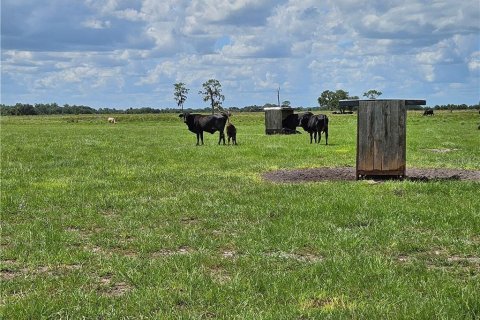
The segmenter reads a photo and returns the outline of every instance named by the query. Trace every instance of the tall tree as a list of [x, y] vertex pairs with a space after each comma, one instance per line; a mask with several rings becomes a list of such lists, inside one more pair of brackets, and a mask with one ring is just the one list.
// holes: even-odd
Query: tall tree
[[203, 95], [203, 99], [205, 102], [210, 101], [211, 106], [212, 110], [212, 114], [214, 114], [215, 110], [220, 110], [222, 109], [221, 105], [225, 98], [221, 93], [222, 92], [221, 85], [219, 81], [215, 79], [211, 79], [202, 84], [203, 88], [203, 91], [200, 89], [199, 94]]
[[382, 95], [382, 92], [372, 89], [364, 93], [363, 92], [363, 96], [368, 98], [369, 99], [375, 99], [379, 96]]
[[177, 103], [177, 106], [180, 107], [183, 114], [183, 105], [187, 98], [187, 95], [190, 89], [186, 88], [185, 83], [180, 82], [174, 84], [175, 91], [174, 92], [174, 98]]
[[318, 102], [320, 106], [325, 108], [329, 110], [334, 110], [338, 108], [340, 109], [341, 113], [345, 113], [345, 107], [340, 107], [339, 104], [339, 100], [354, 99], [358, 99], [358, 96], [349, 96], [349, 92], [345, 91], [346, 90], [338, 89], [340, 90], [333, 91], [327, 90], [323, 91], [321, 95], [318, 99]]

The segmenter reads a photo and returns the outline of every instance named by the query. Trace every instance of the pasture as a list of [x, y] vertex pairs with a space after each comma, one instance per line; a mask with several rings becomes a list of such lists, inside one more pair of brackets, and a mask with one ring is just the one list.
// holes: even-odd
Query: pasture
[[[237, 128], [238, 146], [217, 146], [218, 135], [205, 134], [205, 146], [195, 147], [196, 139], [176, 114], [154, 115], [115, 115], [116, 124], [107, 123], [107, 116], [93, 115], [34, 117], [1, 117], [1, 316], [6, 319], [86, 318], [91, 319], [302, 319], [325, 318], [395, 319], [399, 318], [422, 319], [448, 318], [477, 319], [480, 315], [480, 182], [448, 180], [436, 181], [335, 181], [300, 183], [273, 183], [261, 179], [264, 172], [281, 169], [355, 166], [356, 115], [329, 115], [329, 146], [310, 144], [308, 135], [264, 135], [264, 113], [234, 114], [231, 120]], [[407, 119], [407, 167], [480, 170], [480, 116], [473, 112], [436, 112], [433, 117], [423, 117], [421, 112], [409, 112]]]

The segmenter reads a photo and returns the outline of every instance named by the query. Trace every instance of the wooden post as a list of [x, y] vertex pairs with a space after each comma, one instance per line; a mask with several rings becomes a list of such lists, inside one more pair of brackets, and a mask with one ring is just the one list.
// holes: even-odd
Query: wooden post
[[394, 176], [404, 178], [406, 170], [406, 105], [424, 105], [426, 100], [385, 100], [344, 100], [339, 102], [343, 106], [358, 106], [357, 129], [357, 147], [356, 174], [357, 178], [368, 176]]

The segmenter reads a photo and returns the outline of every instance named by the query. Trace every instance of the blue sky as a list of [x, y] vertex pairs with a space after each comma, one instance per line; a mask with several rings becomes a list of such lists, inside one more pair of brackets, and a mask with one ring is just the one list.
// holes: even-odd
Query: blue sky
[[188, 0], [1, 0], [1, 103], [49, 103], [87, 105], [97, 108], [110, 107], [121, 109], [132, 107], [176, 108], [173, 96], [173, 83], [184, 82], [191, 89], [184, 107], [207, 107], [197, 93], [206, 79], [215, 78], [221, 82], [225, 99], [224, 106], [233, 107], [276, 102], [276, 88], [281, 87], [281, 100], [289, 100], [293, 106], [317, 106], [317, 99], [324, 90], [343, 89], [361, 97], [369, 88], [384, 92], [381, 98], [427, 99], [427, 105], [444, 104], [477, 104], [480, 100], [480, 2], [476, 0], [457, 1], [383, 0], [362, 1], [350, 0]]

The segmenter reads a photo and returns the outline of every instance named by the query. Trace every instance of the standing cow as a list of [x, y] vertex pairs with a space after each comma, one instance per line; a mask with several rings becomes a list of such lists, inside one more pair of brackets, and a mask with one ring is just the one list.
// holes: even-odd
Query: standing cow
[[425, 109], [425, 110], [423, 114], [423, 116], [430, 116], [428, 115], [433, 116], [434, 114], [434, 113], [433, 109], [429, 108]]
[[302, 133], [296, 130], [297, 126], [299, 126], [299, 115], [297, 114], [289, 114], [282, 122], [282, 128], [281, 133], [286, 134], [299, 134]]
[[314, 137], [315, 143], [317, 143], [317, 133], [318, 135], [318, 143], [320, 143], [321, 137], [321, 133], [324, 132], [325, 134], [326, 145], [328, 145], [328, 117], [322, 114], [316, 115], [310, 112], [306, 112], [299, 117], [299, 123], [302, 128], [310, 134], [310, 142], [311, 144]]
[[203, 115], [197, 114], [185, 113], [178, 116], [183, 118], [188, 127], [189, 131], [195, 133], [197, 137], [197, 145], [198, 147], [200, 140], [202, 145], [204, 144], [203, 139], [203, 131], [208, 132], [212, 134], [219, 130], [219, 138], [218, 145], [223, 139], [223, 143], [225, 146], [225, 137], [224, 130], [228, 117], [226, 113], [211, 115]]

